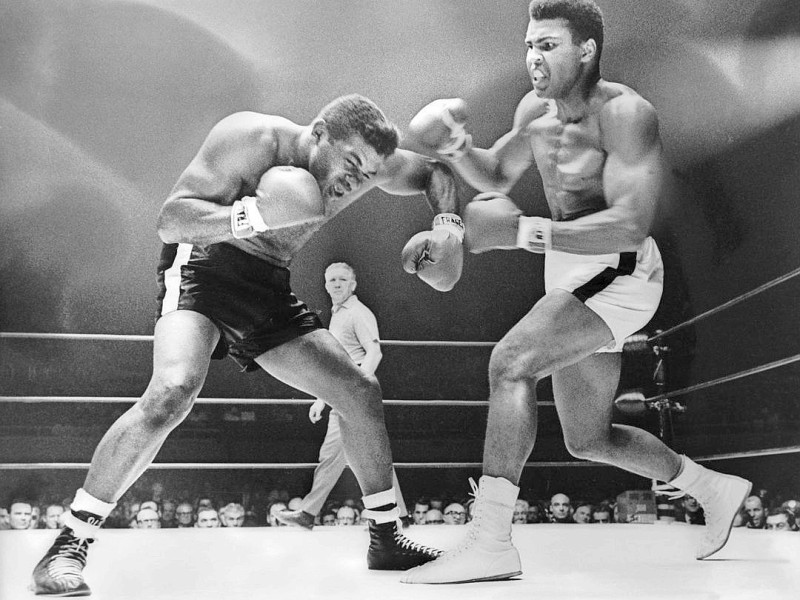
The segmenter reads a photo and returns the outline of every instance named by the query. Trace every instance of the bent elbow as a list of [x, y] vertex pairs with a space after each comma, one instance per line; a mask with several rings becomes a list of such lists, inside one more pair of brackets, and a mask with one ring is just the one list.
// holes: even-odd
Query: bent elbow
[[157, 233], [160, 239], [166, 244], [179, 243], [180, 241], [179, 232], [174, 218], [171, 217], [169, 208], [166, 203], [157, 217]]
[[625, 229], [625, 233], [623, 237], [625, 241], [626, 251], [637, 251], [645, 241], [649, 235], [649, 229], [642, 227], [637, 224], [631, 223]]

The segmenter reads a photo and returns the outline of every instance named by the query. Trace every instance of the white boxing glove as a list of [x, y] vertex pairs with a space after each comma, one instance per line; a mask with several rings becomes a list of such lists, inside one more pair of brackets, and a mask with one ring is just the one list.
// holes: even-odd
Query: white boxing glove
[[408, 127], [408, 134], [406, 138], [410, 146], [429, 156], [455, 161], [464, 156], [472, 146], [472, 137], [466, 132], [467, 109], [464, 100], [457, 98], [435, 100], [424, 107], [413, 117]]
[[462, 246], [464, 226], [460, 216], [450, 213], [442, 213], [435, 217], [432, 230], [417, 233], [407, 242], [402, 252], [402, 260], [405, 271], [409, 273], [416, 273], [419, 278], [438, 291], [450, 291], [460, 279], [463, 266], [463, 251]]

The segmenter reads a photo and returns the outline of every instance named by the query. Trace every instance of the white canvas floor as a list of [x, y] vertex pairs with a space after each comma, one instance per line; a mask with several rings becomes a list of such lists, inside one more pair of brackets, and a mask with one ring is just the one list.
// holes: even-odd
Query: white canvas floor
[[[515, 525], [514, 540], [522, 555], [523, 575], [516, 580], [475, 584], [425, 586], [399, 584], [399, 573], [368, 571], [365, 560], [368, 535], [362, 527], [316, 528], [313, 532], [291, 528], [155, 530], [108, 530], [91, 546], [86, 576], [95, 600], [256, 600], [260, 599], [339, 600], [494, 600], [616, 600], [622, 598], [646, 600], [793, 600], [800, 598], [800, 534], [734, 529], [729, 545], [712, 560], [694, 561], [694, 543], [701, 528], [681, 525]], [[49, 531], [0, 531], [0, 600], [32, 600], [36, 597], [27, 589], [32, 568], [55, 538]], [[409, 538], [445, 549], [455, 544], [464, 530], [458, 526], [415, 526], [406, 531]]]

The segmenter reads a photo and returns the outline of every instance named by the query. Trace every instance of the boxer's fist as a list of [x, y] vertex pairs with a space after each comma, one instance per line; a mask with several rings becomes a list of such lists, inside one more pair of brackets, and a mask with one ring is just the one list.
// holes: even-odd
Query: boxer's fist
[[463, 156], [471, 147], [471, 137], [466, 131], [467, 109], [464, 100], [457, 98], [436, 100], [422, 108], [409, 124], [406, 138], [411, 148], [429, 156], [457, 160]]
[[282, 226], [314, 220], [324, 215], [324, 206], [321, 193], [316, 179], [306, 170], [289, 166], [278, 166], [270, 169], [262, 175], [255, 193], [258, 200], [259, 211], [268, 227]]
[[488, 192], [477, 195], [467, 206], [464, 213], [465, 230], [465, 244], [472, 253], [479, 253], [494, 249], [515, 249], [517, 245], [517, 240], [519, 221], [522, 211], [505, 195], [493, 192]]
[[463, 265], [462, 243], [454, 233], [445, 229], [437, 229], [430, 231], [417, 232], [407, 243], [402, 252], [402, 260], [405, 271], [409, 273], [416, 273], [420, 279], [438, 291], [446, 292], [451, 290], [460, 278]]
[[289, 166], [278, 166], [270, 169], [261, 176], [254, 197], [246, 197], [234, 203], [231, 216], [231, 227], [235, 238], [248, 237], [268, 230], [313, 222], [324, 218], [324, 205], [319, 187], [315, 178], [306, 170]]

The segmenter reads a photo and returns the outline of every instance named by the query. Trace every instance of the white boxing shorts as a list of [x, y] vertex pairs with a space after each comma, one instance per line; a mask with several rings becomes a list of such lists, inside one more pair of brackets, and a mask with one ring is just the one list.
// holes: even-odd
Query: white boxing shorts
[[656, 312], [662, 295], [664, 270], [660, 253], [654, 239], [648, 236], [637, 252], [628, 252], [598, 255], [581, 255], [552, 250], [545, 253], [545, 292], [560, 288], [572, 294], [603, 319], [613, 334], [615, 340], [598, 352], [621, 352], [625, 339], [645, 326]]

